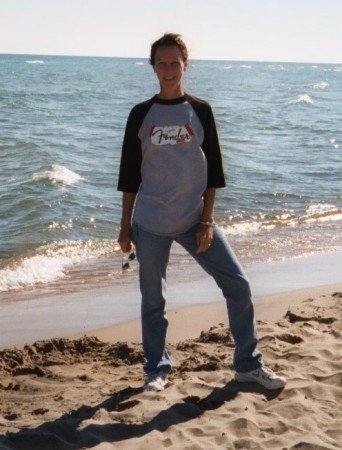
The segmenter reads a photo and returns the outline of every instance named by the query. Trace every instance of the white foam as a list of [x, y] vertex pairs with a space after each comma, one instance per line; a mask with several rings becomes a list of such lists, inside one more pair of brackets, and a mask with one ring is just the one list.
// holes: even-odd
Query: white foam
[[6, 267], [0, 270], [0, 292], [15, 290], [40, 284], [49, 283], [67, 276], [67, 272], [71, 267], [112, 253], [116, 250], [115, 243], [109, 240], [89, 241], [71, 241], [65, 240], [46, 245], [39, 248], [32, 254], [13, 262]]
[[309, 104], [313, 104], [313, 101], [309, 94], [301, 94], [297, 96], [296, 99], [294, 99], [288, 102], [287, 104], [295, 104], [302, 103]]
[[51, 170], [40, 172], [33, 174], [32, 179], [33, 181], [44, 179], [48, 179], [55, 183], [60, 183], [64, 185], [72, 185], [83, 179], [80, 175], [63, 166], [55, 164], [57, 165], [52, 165]]
[[337, 207], [335, 205], [331, 204], [321, 203], [317, 203], [319, 204], [313, 204], [309, 206], [306, 210], [306, 213], [309, 214], [321, 214], [332, 211], [337, 211]]
[[71, 229], [73, 226], [73, 221], [74, 220], [70, 219], [63, 223], [62, 224], [55, 221], [54, 221], [47, 227], [50, 229]]
[[310, 217], [318, 219], [330, 216], [332, 217], [336, 216], [336, 213], [340, 213], [340, 212], [336, 206], [332, 204], [320, 203], [316, 204], [313, 204], [309, 206], [306, 210], [306, 215], [303, 217]]
[[44, 61], [42, 60], [29, 60], [25, 62], [28, 64], [44, 64]]
[[329, 85], [330, 84], [324, 81], [319, 81], [321, 82], [315, 83], [311, 86], [315, 89], [326, 89]]
[[247, 236], [254, 235], [266, 230], [272, 230], [278, 228], [291, 227], [295, 227], [301, 224], [319, 223], [333, 221], [342, 221], [342, 211], [332, 204], [325, 203], [311, 204], [306, 210], [303, 215], [297, 216], [291, 211], [268, 217], [261, 215], [250, 221], [243, 221], [235, 223], [231, 223], [223, 226], [225, 233], [229, 236]]
[[227, 234], [233, 236], [237, 236], [248, 235], [256, 233], [261, 230], [261, 223], [259, 222], [239, 222], [241, 223], [236, 223], [224, 226], [224, 229]]
[[64, 270], [68, 266], [70, 261], [66, 257], [62, 258], [54, 258], [52, 259], [46, 256], [37, 256], [39, 255], [23, 260], [19, 266], [13, 269], [5, 269], [0, 271], [0, 291], [6, 291], [20, 289], [20, 288], [32, 286], [39, 283], [47, 283], [67, 276]]

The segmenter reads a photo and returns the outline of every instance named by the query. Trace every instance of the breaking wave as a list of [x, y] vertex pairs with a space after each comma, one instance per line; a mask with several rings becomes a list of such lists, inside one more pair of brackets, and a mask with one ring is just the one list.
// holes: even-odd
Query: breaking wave
[[301, 94], [296, 97], [296, 98], [292, 100], [287, 103], [288, 105], [293, 104], [303, 103], [306, 104], [313, 104], [313, 101], [311, 96], [307, 94]]
[[[339, 210], [335, 205], [329, 204], [313, 204], [308, 207], [302, 216], [297, 216], [291, 211], [273, 215], [260, 214], [250, 219], [224, 225], [227, 235], [238, 236], [254, 234], [264, 230], [269, 230], [281, 228], [292, 227], [316, 223], [315, 224], [332, 221], [342, 221], [342, 210]], [[234, 219], [230, 221], [234, 222]]]
[[86, 263], [92, 260], [115, 253], [118, 249], [115, 241], [107, 240], [103, 240], [73, 241], [63, 240], [39, 247], [31, 253], [25, 256], [15, 257], [8, 261], [0, 270], [0, 292], [20, 289], [34, 286], [35, 285], [53, 282], [68, 276], [68, 270], [74, 266]]
[[65, 167], [60, 165], [52, 165], [51, 169], [46, 171], [38, 172], [33, 174], [32, 179], [34, 181], [47, 179], [54, 183], [59, 183], [65, 185], [72, 185], [83, 179], [80, 175]]

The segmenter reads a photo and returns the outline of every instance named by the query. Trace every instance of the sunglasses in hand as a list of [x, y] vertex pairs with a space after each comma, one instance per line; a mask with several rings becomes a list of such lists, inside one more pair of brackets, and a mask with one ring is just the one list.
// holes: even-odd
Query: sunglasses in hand
[[124, 253], [122, 253], [122, 270], [126, 270], [130, 268], [130, 262], [134, 260], [135, 260], [136, 256], [134, 252], [130, 252], [132, 253], [129, 253], [127, 257], [126, 257]]

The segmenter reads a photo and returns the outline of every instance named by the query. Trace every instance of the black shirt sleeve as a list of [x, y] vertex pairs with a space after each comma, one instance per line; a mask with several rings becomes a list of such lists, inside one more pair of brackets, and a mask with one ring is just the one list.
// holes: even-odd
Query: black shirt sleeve
[[117, 190], [124, 192], [137, 193], [141, 182], [141, 165], [142, 161], [141, 142], [138, 135], [145, 116], [153, 103], [153, 98], [143, 103], [136, 105], [131, 111], [128, 117], [123, 141], [120, 166], [118, 184]]

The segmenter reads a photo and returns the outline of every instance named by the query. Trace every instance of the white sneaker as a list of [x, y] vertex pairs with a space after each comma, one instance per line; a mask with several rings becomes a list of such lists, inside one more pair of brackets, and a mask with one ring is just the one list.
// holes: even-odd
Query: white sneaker
[[167, 374], [165, 373], [159, 373], [155, 374], [151, 374], [147, 377], [145, 382], [144, 385], [144, 389], [148, 391], [162, 391], [166, 387], [168, 383]]
[[239, 382], [255, 382], [260, 384], [267, 389], [279, 389], [283, 388], [286, 384], [286, 380], [284, 377], [276, 375], [271, 369], [264, 367], [266, 366], [262, 366], [255, 370], [248, 372], [237, 372], [235, 375], [235, 380]]

